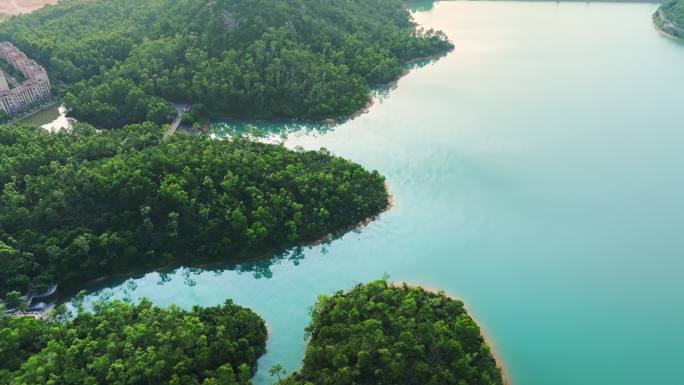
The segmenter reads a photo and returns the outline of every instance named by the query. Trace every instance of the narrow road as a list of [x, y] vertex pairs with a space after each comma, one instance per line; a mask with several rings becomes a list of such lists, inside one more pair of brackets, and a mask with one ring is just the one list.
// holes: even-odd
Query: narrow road
[[[657, 13], [659, 18], [661, 19], [663, 23], [663, 27], [665, 28], [665, 32], [668, 32], [667, 29], [670, 29], [682, 34], [684, 34], [684, 29], [681, 28], [667, 17], [667, 15], [661, 10], [663, 9], [658, 9]], [[681, 39], [678, 35], [676, 37]]]
[[175, 106], [175, 107], [177, 111], [177, 115], [176, 117], [172, 122], [170, 126], [166, 131], [163, 136], [164, 141], [169, 139], [176, 131], [180, 125], [183, 116], [184, 110], [181, 106]]

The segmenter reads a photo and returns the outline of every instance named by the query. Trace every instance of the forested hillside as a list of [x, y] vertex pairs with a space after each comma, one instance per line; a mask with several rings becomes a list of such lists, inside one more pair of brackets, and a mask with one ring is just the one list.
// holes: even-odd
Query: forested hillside
[[[116, 301], [95, 303], [93, 312], [85, 312], [80, 306], [77, 317], [71, 319], [60, 313], [54, 314], [51, 323], [24, 317], [0, 316], [0, 384], [105, 384], [249, 385], [258, 357], [265, 353], [266, 329], [264, 322], [253, 312], [235, 305], [229, 300], [221, 307], [205, 308], [195, 307], [190, 313], [173, 306], [161, 310], [144, 298], [137, 306]], [[313, 309], [311, 324], [306, 330], [310, 340], [301, 370], [286, 378], [278, 365], [270, 370], [286, 385], [502, 385], [502, 375], [477, 325], [467, 313], [461, 301], [415, 287], [390, 285], [384, 280], [356, 286], [349, 291], [321, 297]]]
[[346, 229], [386, 209], [388, 201], [383, 176], [324, 151], [292, 151], [280, 146], [258, 143], [244, 139], [214, 140], [204, 136], [179, 134], [167, 141], [161, 141], [161, 128], [148, 123], [98, 133], [92, 126], [78, 124], [72, 132], [49, 133], [37, 127], [0, 125], [0, 297], [9, 292], [44, 288], [51, 283], [73, 286], [88, 280], [113, 274], [143, 271], [175, 264], [190, 265], [252, 257], [323, 237]]
[[199, 117], [228, 115], [262, 118], [329, 118], [353, 113], [368, 102], [370, 85], [396, 80], [402, 74], [402, 62], [447, 52], [453, 45], [439, 32], [417, 30], [401, 0], [145, 0], [63, 0], [59, 5], [16, 18], [0, 25], [0, 40], [9, 40], [47, 67], [56, 89], [66, 95], [65, 101], [74, 117], [104, 127], [116, 127], [141, 121], [165, 122], [174, 112], [168, 101], [193, 102]]
[[348, 292], [341, 291], [330, 297], [322, 296], [312, 311], [312, 321], [307, 331], [310, 337], [302, 369], [280, 384], [286, 385], [472, 385], [502, 385], [503, 379], [489, 348], [485, 342], [478, 326], [467, 313], [462, 302], [423, 289], [406, 286], [394, 287], [382, 280], [363, 285], [358, 285]]
[[108, 302], [96, 304], [93, 312], [81, 312], [72, 320], [62, 319], [57, 322], [46, 322], [27, 317], [0, 316], [0, 385], [34, 384], [55, 385], [111, 384], [116, 385], [155, 384], [188, 385], [249, 385], [257, 360], [264, 353], [267, 333], [263, 320], [250, 310], [235, 305], [228, 301], [222, 306], [185, 311], [173, 306], [166, 309], [157, 308], [148, 301], [144, 300], [136, 306], [120, 302]]

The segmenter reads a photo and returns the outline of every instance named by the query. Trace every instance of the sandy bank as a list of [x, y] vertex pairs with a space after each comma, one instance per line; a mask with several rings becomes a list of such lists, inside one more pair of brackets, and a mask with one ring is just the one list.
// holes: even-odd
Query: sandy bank
[[671, 39], [675, 40], [679, 42], [684, 42], [684, 38], [674, 34], [671, 30], [675, 30], [679, 33], [684, 34], [684, 30], [680, 28], [667, 18], [666, 14], [659, 8], [653, 16], [653, 22], [654, 26], [659, 33]]
[[442, 295], [453, 300], [458, 300], [464, 302], [464, 306], [468, 314], [476, 323], [480, 329], [481, 334], [485, 342], [490, 348], [490, 350], [497, 364], [497, 367], [500, 369], [504, 385], [513, 385], [506, 373], [504, 367], [502, 358], [498, 353], [492, 340], [488, 335], [484, 326], [477, 318], [470, 307], [463, 300], [444, 291], [422, 285], [403, 282], [393, 282], [390, 286], [397, 287], [401, 287], [405, 284], [410, 287], [421, 288], [428, 292], [435, 294]]

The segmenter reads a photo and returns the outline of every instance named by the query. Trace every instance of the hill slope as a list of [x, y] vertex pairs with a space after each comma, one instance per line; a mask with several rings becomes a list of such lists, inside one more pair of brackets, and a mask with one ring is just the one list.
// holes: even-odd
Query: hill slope
[[445, 36], [438, 32], [417, 30], [401, 0], [215, 0], [70, 0], [49, 8], [16, 18], [0, 25], [0, 40], [9, 40], [47, 67], [58, 91], [66, 94], [65, 102], [76, 118], [104, 127], [115, 127], [146, 120], [161, 123], [174, 114], [167, 101], [189, 101], [195, 104], [194, 116], [201, 118], [226, 115], [265, 118], [329, 118], [353, 113], [367, 103], [370, 86], [398, 79], [402, 72], [402, 63], [417, 58], [444, 53], [453, 47]]
[[72, 133], [49, 133], [37, 127], [0, 126], [0, 299], [9, 291], [24, 292], [45, 287], [52, 283], [73, 286], [104, 276], [150, 270], [171, 265], [192, 265], [240, 260], [319, 239], [346, 229], [384, 210], [389, 205], [383, 176], [324, 151], [291, 151], [281, 146], [258, 143], [243, 139], [215, 140], [199, 135], [177, 134], [167, 141], [161, 141], [161, 128], [149, 123], [100, 132], [85, 124], [77, 125]]

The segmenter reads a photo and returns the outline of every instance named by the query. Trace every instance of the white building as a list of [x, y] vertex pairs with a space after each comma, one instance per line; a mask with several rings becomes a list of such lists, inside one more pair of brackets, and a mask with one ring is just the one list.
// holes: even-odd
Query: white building
[[10, 88], [4, 72], [0, 71], [0, 109], [11, 115], [30, 109], [36, 105], [41, 104], [51, 99], [51, 89], [49, 79], [46, 70], [40, 65], [33, 60], [29, 58], [12, 44], [8, 42], [0, 42], [0, 60], [4, 60], [15, 69], [23, 74], [26, 80], [18, 86], [14, 88]]

